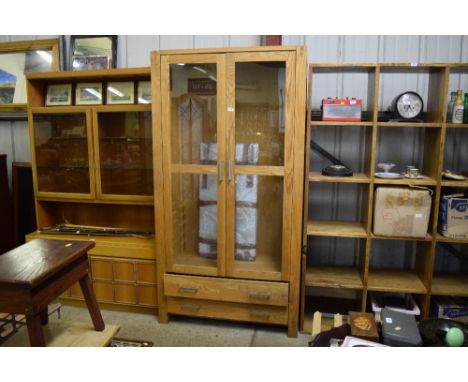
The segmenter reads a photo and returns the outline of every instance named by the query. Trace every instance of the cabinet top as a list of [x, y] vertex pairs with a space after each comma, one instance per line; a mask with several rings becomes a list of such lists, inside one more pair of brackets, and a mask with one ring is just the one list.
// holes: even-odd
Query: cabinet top
[[124, 68], [110, 69], [94, 70], [72, 71], [57, 71], [34, 73], [25, 74], [28, 81], [40, 80], [101, 80], [104, 78], [118, 79], [123, 78], [150, 78], [150, 67], [142, 67], [140, 68]]
[[253, 52], [283, 51], [296, 51], [299, 49], [305, 49], [305, 46], [245, 46], [243, 47], [229, 47], [219, 48], [185, 49], [169, 50], [153, 51], [152, 54], [157, 53], [164, 55], [171, 55], [175, 54], [179, 55], [184, 54], [205, 54], [228, 53]]

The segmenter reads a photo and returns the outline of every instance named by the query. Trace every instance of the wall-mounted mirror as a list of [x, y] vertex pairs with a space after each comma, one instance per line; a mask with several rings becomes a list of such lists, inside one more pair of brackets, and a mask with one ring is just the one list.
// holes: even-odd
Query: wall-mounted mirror
[[8, 112], [6, 113], [26, 111], [27, 96], [26, 95], [26, 82], [25, 73], [32, 72], [42, 72], [59, 70], [59, 39], [48, 39], [46, 40], [34, 40], [0, 43], [0, 112]]
[[116, 67], [117, 39], [117, 36], [70, 36], [70, 47], [71, 57], [70, 55], [71, 70], [87, 70], [108, 69]]

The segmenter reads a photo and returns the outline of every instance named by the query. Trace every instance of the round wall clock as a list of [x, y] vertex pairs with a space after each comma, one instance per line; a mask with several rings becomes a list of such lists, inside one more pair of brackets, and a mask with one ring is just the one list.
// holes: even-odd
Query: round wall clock
[[417, 92], [408, 91], [399, 95], [393, 100], [391, 108], [396, 118], [405, 119], [414, 119], [420, 116], [423, 110], [424, 104], [422, 98]]

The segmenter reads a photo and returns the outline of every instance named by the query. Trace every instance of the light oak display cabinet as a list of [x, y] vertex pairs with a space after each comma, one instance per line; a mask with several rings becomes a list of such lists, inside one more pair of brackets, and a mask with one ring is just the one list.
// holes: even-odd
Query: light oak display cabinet
[[[38, 231], [27, 236], [27, 241], [38, 237], [68, 240], [95, 240], [96, 246], [89, 252], [93, 284], [97, 299], [101, 306], [132, 311], [157, 312], [157, 286], [154, 231], [153, 172], [153, 146], [151, 104], [106, 104], [106, 85], [110, 82], [133, 82], [136, 90], [139, 81], [150, 81], [150, 68], [68, 72], [35, 73], [27, 75], [28, 105], [28, 114], [34, 190]], [[74, 96], [71, 106], [46, 106], [47, 90], [50, 85], [71, 84], [74, 93], [76, 86], [83, 83], [102, 83], [102, 105], [77, 105]], [[79, 286], [75, 285], [62, 296], [62, 302], [80, 304], [83, 299]], [[95, 230], [86, 235], [75, 233], [86, 229]]]
[[[438, 233], [439, 202], [442, 195], [467, 190], [468, 182], [442, 179], [442, 172], [445, 168], [455, 172], [467, 171], [466, 147], [468, 143], [467, 124], [448, 124], [446, 115], [450, 93], [460, 88], [467, 92], [468, 78], [468, 64], [421, 63], [341, 64], [309, 64], [307, 122], [303, 238], [304, 253], [303, 258], [300, 327], [305, 332], [311, 332], [312, 313], [316, 311], [347, 314], [349, 310], [372, 311], [370, 296], [389, 292], [412, 295], [420, 310], [419, 319], [429, 318], [436, 296], [468, 296], [468, 277], [463, 258], [468, 252], [468, 240], [447, 238]], [[373, 233], [374, 195], [378, 186], [395, 187], [423, 187], [432, 191], [432, 202], [427, 233], [424, 237], [378, 236]], [[320, 121], [320, 102], [324, 98], [337, 96], [336, 90], [354, 92], [342, 95], [363, 99], [362, 122]], [[426, 85], [420, 92], [425, 106], [420, 121], [390, 121], [385, 111], [394, 97], [408, 90], [415, 91], [421, 82]], [[321, 169], [331, 164], [309, 149], [311, 140], [323, 146], [355, 171], [351, 177], [333, 177], [321, 175]], [[376, 163], [397, 163], [393, 171], [402, 172], [406, 165], [416, 165], [424, 176], [418, 179], [402, 177], [398, 179], [378, 178], [374, 173], [380, 171]]]
[[153, 104], [154, 133], [163, 143], [162, 155], [155, 154], [155, 186], [156, 204], [165, 206], [156, 210], [157, 231], [165, 234], [157, 236], [160, 322], [168, 322], [168, 314], [195, 316], [281, 325], [287, 325], [290, 337], [297, 335], [299, 299], [304, 140], [306, 53], [304, 47], [254, 47], [246, 48], [164, 51], [152, 53], [152, 91], [162, 101]]

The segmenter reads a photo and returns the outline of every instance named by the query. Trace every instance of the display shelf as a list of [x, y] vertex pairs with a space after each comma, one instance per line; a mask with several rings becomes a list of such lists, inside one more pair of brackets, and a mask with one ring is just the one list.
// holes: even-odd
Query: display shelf
[[431, 291], [432, 295], [457, 296], [464, 297], [468, 297], [468, 275], [455, 275], [447, 274], [445, 275], [434, 275], [432, 282], [432, 287]]
[[468, 180], [461, 181], [453, 180], [442, 180], [441, 182], [441, 186], [444, 187], [465, 188], [468, 188]]
[[363, 173], [354, 173], [353, 176], [345, 177], [334, 177], [322, 175], [320, 172], [309, 172], [309, 182], [333, 183], [370, 183], [370, 177]]
[[468, 238], [452, 238], [444, 236], [439, 233], [437, 233], [436, 236], [436, 241], [438, 242], [455, 243], [468, 244]]
[[419, 122], [378, 122], [378, 126], [381, 127], [392, 127], [411, 128], [441, 128], [442, 124], [441, 123]]
[[329, 221], [309, 220], [307, 226], [307, 235], [312, 236], [324, 236], [339, 237], [362, 238], [366, 238], [367, 236], [366, 229], [363, 223], [357, 222]]
[[[446, 238], [437, 232], [440, 194], [450, 187], [457, 191], [468, 187], [468, 181], [458, 181], [442, 179], [441, 174], [445, 167], [457, 173], [465, 170], [465, 130], [468, 124], [445, 123], [449, 93], [462, 86], [468, 75], [468, 64], [421, 63], [391, 63], [367, 65], [341, 64], [309, 64], [309, 76], [306, 150], [312, 138], [323, 143], [333, 139], [333, 145], [326, 148], [347, 157], [344, 162], [357, 158], [357, 177], [332, 179], [320, 174], [323, 160], [317, 156], [313, 157], [306, 151], [306, 169], [308, 177], [305, 187], [303, 225], [303, 246], [309, 249], [307, 261], [303, 259], [303, 289], [307, 286], [312, 264], [326, 263], [326, 269], [342, 268], [336, 264], [326, 262], [343, 249], [334, 241], [313, 246], [309, 240], [311, 233], [332, 238], [346, 237], [348, 232], [356, 232], [353, 228], [343, 226], [341, 221], [328, 221], [311, 230], [309, 208], [315, 220], [327, 216], [339, 216], [342, 221], [353, 215], [353, 210], [349, 207], [356, 205], [356, 211], [360, 210], [357, 220], [368, 222], [373, 221], [374, 197], [377, 186], [413, 186], [430, 187], [432, 191], [432, 201], [428, 232], [424, 238], [404, 237], [386, 237], [374, 235], [370, 224], [353, 223], [363, 239], [367, 233], [366, 249], [358, 271], [362, 276], [364, 308], [368, 291], [374, 291], [418, 294], [420, 299], [421, 317], [428, 318], [430, 310], [430, 294], [457, 295], [468, 296], [467, 274], [463, 269], [453, 275], [447, 269], [437, 270], [448, 265], [437, 256], [437, 243], [468, 244], [468, 239], [458, 239]], [[338, 83], [359, 93], [344, 96], [367, 96], [367, 110], [373, 112], [366, 114], [362, 123], [343, 123], [319, 121], [319, 106], [325, 90], [332, 93], [325, 95], [329, 97], [342, 96], [332, 92], [340, 89]], [[409, 90], [417, 91], [423, 97], [424, 109], [421, 118], [422, 122], [389, 120], [386, 111], [395, 96]], [[352, 196], [344, 198], [340, 190], [330, 201], [324, 197], [310, 196], [313, 191], [327, 193], [326, 183], [360, 183], [369, 185], [369, 192], [364, 201], [367, 206], [357, 206], [363, 201]], [[378, 163], [395, 163], [397, 172], [402, 171], [410, 164], [418, 167], [425, 178], [421, 179], [384, 179], [375, 177]], [[353, 125], [372, 126], [363, 133], [370, 133], [373, 139], [362, 139], [355, 143], [356, 158], [344, 143], [342, 136], [352, 137], [349, 130]], [[307, 311], [313, 300], [303, 294], [301, 312]], [[337, 126], [338, 137], [333, 136], [326, 130], [328, 126]], [[323, 250], [325, 245], [333, 245], [329, 253]], [[345, 287], [335, 286], [336, 290], [350, 290]], [[427, 85], [423, 92], [420, 86], [421, 81]], [[457, 267], [457, 260], [452, 260], [451, 267]], [[328, 253], [328, 258], [319, 258], [322, 253]], [[332, 285], [340, 285], [331, 277]], [[333, 185], [333, 191], [342, 185]], [[302, 323], [308, 317], [301, 317]]]
[[425, 237], [414, 237], [394, 236], [388, 236], [374, 235], [372, 232], [371, 237], [372, 239], [381, 240], [388, 240], [409, 241], [430, 242], [434, 239], [433, 238], [432, 235], [428, 233]]
[[373, 122], [369, 121], [351, 122], [331, 121], [316, 121], [312, 120], [310, 123], [311, 126], [361, 126], [370, 127], [374, 125]]
[[426, 186], [436, 186], [437, 184], [437, 180], [430, 177], [426, 177], [422, 179], [411, 179], [407, 178], [395, 179], [388, 179], [374, 177], [374, 184], [385, 185], [404, 185], [411, 186], [409, 185]]
[[313, 286], [317, 287], [338, 288], [363, 289], [363, 284], [359, 272], [356, 268], [350, 267], [326, 266], [315, 266], [307, 268], [305, 279], [305, 285], [309, 287]]
[[451, 129], [464, 129], [468, 128], [468, 124], [461, 124], [451, 123], [447, 123], [446, 126], [446, 128]]
[[393, 270], [373, 270], [369, 270], [367, 288], [370, 291], [393, 292], [422, 294], [428, 293], [426, 288], [416, 273], [411, 271]]

